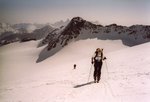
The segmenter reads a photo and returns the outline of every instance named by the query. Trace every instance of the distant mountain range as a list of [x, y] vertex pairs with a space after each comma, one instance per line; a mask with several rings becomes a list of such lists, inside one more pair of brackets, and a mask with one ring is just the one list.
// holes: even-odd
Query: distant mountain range
[[67, 26], [56, 30], [47, 35], [47, 37], [42, 41], [43, 45], [48, 43], [47, 49], [50, 50], [54, 48], [60, 47], [60, 46], [62, 47], [66, 45], [70, 42], [79, 40], [84, 39], [93, 38], [97, 38], [103, 40], [108, 40], [106, 39], [112, 40], [116, 40], [121, 39], [123, 43], [124, 44], [128, 46], [132, 46], [144, 43], [150, 41], [150, 26], [144, 25], [134, 25], [129, 27], [117, 25], [118, 24], [113, 24], [105, 26], [99, 25], [97, 25], [85, 20], [80, 17], [74, 17]]
[[13, 25], [6, 23], [0, 23], [0, 46], [15, 42], [19, 41], [23, 42], [25, 41], [36, 40], [40, 39], [44, 37], [53, 30], [57, 28], [61, 28], [67, 25], [70, 21], [68, 18], [66, 21], [61, 20], [56, 22], [53, 24], [48, 24], [50, 23], [44, 24], [37, 24], [25, 23], [13, 24]]
[[128, 27], [115, 24], [113, 24], [105, 26], [95, 24], [85, 20], [80, 17], [74, 17], [71, 21], [67, 20], [65, 21], [61, 21], [54, 23], [51, 27], [51, 25], [29, 24], [23, 23], [24, 24], [19, 24], [11, 25], [3, 23], [0, 24], [0, 46], [10, 43], [18, 41], [22, 42], [26, 41], [43, 39], [39, 45], [40, 46], [47, 44], [48, 44], [47, 49], [48, 50], [50, 51], [51, 49], [59, 47], [59, 48], [62, 47], [66, 46], [67, 44], [73, 41], [75, 41], [83, 39], [95, 38], [103, 40], [108, 40], [106, 39], [112, 40], [116, 40], [121, 39], [123, 43], [124, 44], [128, 46], [132, 46], [144, 43], [150, 41], [150, 26], [146, 25], [135, 25]]
[[0, 29], [0, 46], [15, 42], [19, 41], [22, 42], [33, 40], [38, 40], [43, 38], [47, 36], [54, 28], [53, 28], [49, 25], [32, 24], [30, 24], [26, 23], [28, 24], [23, 23], [25, 24], [20, 24], [10, 25], [5, 23], [1, 23], [0, 26], [1, 24]]

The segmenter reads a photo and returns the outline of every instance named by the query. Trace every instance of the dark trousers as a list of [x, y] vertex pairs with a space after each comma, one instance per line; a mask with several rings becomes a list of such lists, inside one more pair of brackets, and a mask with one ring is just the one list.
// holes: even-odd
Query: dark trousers
[[99, 82], [101, 75], [101, 73], [102, 61], [99, 62], [95, 61], [94, 66], [94, 73], [93, 77], [94, 75], [94, 80], [98, 82]]

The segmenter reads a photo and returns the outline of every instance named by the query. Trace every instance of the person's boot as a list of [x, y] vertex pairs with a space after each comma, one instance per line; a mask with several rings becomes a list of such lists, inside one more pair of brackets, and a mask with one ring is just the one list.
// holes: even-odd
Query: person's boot
[[98, 78], [97, 82], [98, 84], [101, 78]]
[[95, 75], [94, 77], [94, 83], [98, 82], [97, 81], [97, 77]]

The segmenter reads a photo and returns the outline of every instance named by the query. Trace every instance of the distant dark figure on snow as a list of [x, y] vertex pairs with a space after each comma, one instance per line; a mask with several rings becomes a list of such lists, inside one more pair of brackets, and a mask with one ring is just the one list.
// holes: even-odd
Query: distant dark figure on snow
[[92, 59], [91, 63], [94, 64], [94, 73], [93, 78], [94, 76], [94, 82], [96, 83], [97, 82], [98, 84], [101, 77], [101, 70], [103, 62], [104, 59], [105, 61], [106, 57], [103, 57], [103, 49], [97, 48], [92, 58]]
[[74, 69], [76, 69], [76, 64], [74, 64]]

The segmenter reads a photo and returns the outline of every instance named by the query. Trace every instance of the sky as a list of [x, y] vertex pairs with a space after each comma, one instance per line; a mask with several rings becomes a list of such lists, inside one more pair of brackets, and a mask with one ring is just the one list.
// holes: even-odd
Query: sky
[[127, 25], [139, 24], [150, 25], [150, 0], [0, 0], [0, 22], [15, 23], [53, 23], [60, 20], [66, 20], [67, 18], [71, 19], [74, 17], [78, 16], [89, 21], [97, 21], [101, 24], [106, 25], [110, 24], [115, 23], [122, 25]]

